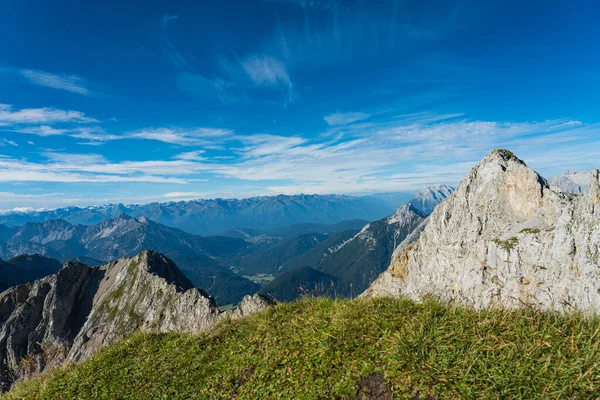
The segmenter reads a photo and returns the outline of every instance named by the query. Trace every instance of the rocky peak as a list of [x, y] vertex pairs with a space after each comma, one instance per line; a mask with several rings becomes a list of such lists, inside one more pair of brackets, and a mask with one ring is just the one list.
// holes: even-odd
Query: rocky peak
[[524, 306], [562, 311], [574, 310], [589, 311], [600, 311], [600, 278], [597, 273], [600, 263], [600, 185], [597, 172], [593, 173], [590, 193], [582, 196], [571, 196], [552, 190], [548, 182], [510, 152], [497, 149], [489, 154], [467, 174], [454, 193], [438, 206], [432, 214], [418, 240], [414, 244], [402, 243], [394, 253], [390, 266], [367, 291], [364, 295], [402, 295], [418, 299], [431, 293], [443, 300], [462, 303], [477, 307], [499, 306], [506, 307], [519, 307]]
[[416, 209], [420, 211], [425, 216], [431, 214], [437, 205], [447, 198], [454, 190], [454, 188], [448, 185], [439, 184], [441, 185], [427, 186], [417, 193], [409, 203]]
[[412, 219], [415, 219], [415, 217], [425, 218], [421, 211], [416, 208], [411, 204], [405, 204], [400, 207], [395, 211], [393, 215], [387, 218], [387, 224], [402, 223], [406, 223]]
[[156, 252], [147, 250], [134, 257], [127, 257], [96, 268], [89, 268], [85, 264], [74, 262], [66, 263], [58, 273], [28, 284], [11, 287], [0, 295], [0, 383], [3, 389], [9, 388], [15, 380], [21, 380], [64, 362], [78, 362], [87, 358], [104, 346], [121, 339], [137, 330], [165, 332], [169, 331], [198, 332], [208, 329], [223, 318], [237, 318], [262, 309], [271, 303], [259, 296], [245, 298], [239, 309], [221, 313], [212, 298], [204, 291], [196, 289], [171, 260]]

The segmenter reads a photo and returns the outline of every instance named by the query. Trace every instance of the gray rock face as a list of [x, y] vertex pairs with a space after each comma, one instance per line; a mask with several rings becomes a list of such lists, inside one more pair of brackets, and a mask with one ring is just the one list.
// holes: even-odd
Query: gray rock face
[[168, 331], [199, 332], [207, 329], [223, 318], [238, 318], [263, 309], [270, 303], [260, 295], [246, 297], [238, 309], [226, 312], [220, 312], [213, 299], [200, 289], [196, 289], [171, 260], [153, 251], [144, 251], [134, 257], [122, 259], [97, 268], [90, 268], [80, 263], [68, 262], [58, 273], [26, 285], [15, 286], [0, 294], [0, 384], [3, 390], [9, 389], [13, 382], [26, 379], [64, 362], [79, 362], [87, 358], [103, 347], [123, 338], [137, 330], [164, 332]]
[[498, 150], [489, 154], [474, 168], [470, 171], [454, 193], [435, 209], [418, 240], [411, 244], [403, 243], [395, 250], [390, 267], [366, 291], [362, 296], [406, 296], [418, 300], [430, 294], [446, 302], [454, 302], [480, 308], [500, 306], [508, 308], [527, 307], [565, 312], [569, 311], [600, 312], [600, 171], [596, 170], [590, 174], [590, 191], [583, 196], [572, 196], [552, 190], [548, 182], [507, 151]]

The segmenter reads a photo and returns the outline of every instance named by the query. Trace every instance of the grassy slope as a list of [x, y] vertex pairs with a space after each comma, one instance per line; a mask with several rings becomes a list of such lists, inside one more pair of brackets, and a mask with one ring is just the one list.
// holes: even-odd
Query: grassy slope
[[101, 352], [83, 364], [56, 371], [45, 377], [19, 385], [6, 398], [170, 398], [233, 398], [336, 398], [356, 395], [361, 378], [380, 371], [398, 398], [412, 398], [419, 389], [421, 395], [430, 394], [442, 398], [594, 398], [600, 389], [600, 320], [531, 312], [474, 311], [460, 308], [442, 306], [432, 301], [420, 305], [404, 300], [364, 300], [342, 301], [312, 299], [278, 306], [243, 320], [223, 323], [211, 334], [197, 336], [181, 334], [138, 334]]

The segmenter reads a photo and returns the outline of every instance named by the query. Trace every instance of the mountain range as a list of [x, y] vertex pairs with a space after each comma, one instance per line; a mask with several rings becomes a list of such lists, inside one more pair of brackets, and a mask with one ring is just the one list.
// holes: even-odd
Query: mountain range
[[374, 220], [390, 214], [400, 204], [412, 197], [408, 193], [386, 193], [380, 198], [376, 196], [318, 195], [282, 195], [267, 197], [257, 197], [242, 199], [217, 199], [143, 204], [145, 205], [125, 205], [121, 204], [85, 207], [68, 207], [45, 211], [5, 212], [0, 216], [0, 224], [11, 226], [22, 225], [29, 222], [44, 222], [50, 220], [61, 219], [75, 225], [94, 225], [106, 220], [116, 218], [120, 215], [125, 214], [135, 217], [144, 217], [167, 226], [177, 228], [192, 234], [211, 235], [237, 228], [256, 229], [266, 229], [283, 227], [303, 223], [312, 223], [329, 224], [352, 219]]
[[12, 286], [23, 284], [42, 278], [48, 275], [56, 273], [62, 266], [60, 262], [54, 259], [45, 257], [38, 255], [29, 255], [23, 254], [5, 261], [0, 260], [0, 292], [1, 292]]
[[162, 253], [174, 260], [188, 276], [196, 287], [209, 289], [219, 304], [226, 304], [238, 302], [246, 295], [255, 293], [261, 286], [220, 266], [214, 259], [236, 253], [250, 244], [243, 240], [221, 236], [205, 237], [197, 236], [155, 222], [143, 217], [136, 218], [123, 214], [114, 219], [106, 220], [91, 226], [71, 224], [63, 220], [51, 220], [40, 223], [27, 223], [19, 227], [3, 228], [5, 242], [0, 242], [0, 258], [7, 259], [21, 254], [34, 253], [53, 258], [63, 262], [74, 260], [84, 262], [92, 266], [105, 264], [125, 256], [132, 256], [146, 249], [153, 249]]
[[[227, 230], [222, 236], [197, 236], [153, 221], [145, 217], [134, 217], [124, 214], [92, 225], [72, 224], [62, 219], [26, 223], [21, 226], [0, 226], [0, 257], [6, 259], [22, 254], [38, 254], [64, 262], [79, 261], [91, 266], [98, 266], [125, 256], [132, 256], [145, 249], [156, 250], [174, 260], [194, 285], [207, 291], [222, 305], [240, 302], [243, 296], [258, 292], [262, 285], [286, 271], [301, 267], [315, 268], [325, 275], [335, 276], [339, 281], [339, 294], [344, 295], [357, 294], [372, 282], [389, 262], [393, 245], [408, 234], [413, 225], [400, 228], [398, 211], [395, 216], [368, 224], [365, 220], [355, 219], [332, 224], [304, 223], [283, 227], [263, 229], [241, 228]], [[434, 188], [426, 188], [414, 198], [421, 207], [430, 207], [440, 201], [452, 189], [444, 185]], [[294, 275], [288, 274], [268, 287], [278, 286], [281, 280]], [[410, 207], [414, 215], [421, 215], [417, 209]], [[364, 240], [368, 235], [372, 239]], [[46, 274], [55, 272], [56, 268]]]
[[566, 170], [560, 175], [556, 177], [552, 180], [552, 184], [554, 185], [563, 192], [577, 195], [586, 193], [589, 189], [590, 185], [590, 180], [589, 178], [590, 172], [579, 172], [570, 170]]

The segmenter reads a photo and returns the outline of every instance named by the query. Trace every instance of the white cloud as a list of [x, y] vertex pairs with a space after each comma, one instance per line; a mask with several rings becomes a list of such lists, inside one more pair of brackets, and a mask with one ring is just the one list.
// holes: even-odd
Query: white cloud
[[203, 192], [169, 192], [164, 194], [164, 198], [165, 198], [171, 201], [182, 201], [208, 197], [211, 193]]
[[45, 107], [43, 108], [32, 108], [13, 111], [12, 106], [7, 104], [0, 104], [0, 126], [20, 124], [30, 124], [69, 123], [89, 123], [100, 122], [92, 118], [86, 117], [84, 113], [78, 111], [66, 110]]
[[207, 159], [201, 155], [205, 153], [205, 151], [203, 150], [196, 150], [198, 151], [184, 152], [179, 154], [174, 157], [177, 159], [184, 160], [199, 161], [203, 161]]
[[233, 135], [233, 131], [225, 129], [213, 128], [174, 129], [170, 128], [151, 128], [127, 133], [119, 138], [126, 139], [140, 139], [155, 140], [167, 143], [183, 145], [195, 145], [208, 144], [208, 139], [225, 137]]
[[69, 164], [74, 165], [88, 165], [100, 163], [107, 163], [108, 161], [105, 157], [99, 154], [78, 154], [46, 151], [42, 153], [46, 158], [53, 162]]
[[[420, 115], [396, 116], [377, 113], [365, 122], [334, 127], [319, 136], [310, 137], [297, 135], [286, 136], [269, 134], [241, 135], [229, 130], [216, 128], [155, 128], [125, 133], [112, 138], [103, 131], [88, 131], [88, 138], [133, 139], [159, 140], [165, 143], [203, 147], [192, 151], [181, 152], [168, 160], [153, 160], [112, 162], [97, 154], [63, 154], [56, 152], [42, 153], [46, 160], [35, 162], [7, 157], [0, 158], [0, 182], [35, 181], [62, 182], [146, 182], [181, 184], [210, 180], [212, 193], [223, 192], [223, 186], [232, 185], [234, 194], [241, 181], [245, 181], [259, 191], [291, 193], [365, 193], [376, 191], [415, 190], [427, 184], [447, 183], [456, 184], [468, 169], [494, 148], [507, 147], [534, 166], [550, 173], [555, 169], [569, 166], [573, 168], [590, 169], [600, 156], [600, 127], [575, 121], [557, 120], [538, 122], [501, 122], [458, 119], [459, 115], [444, 116]], [[171, 191], [164, 198], [177, 199], [203, 197], [195, 186], [191, 191]], [[206, 149], [217, 149], [216, 153]]]
[[218, 60], [217, 65], [218, 73], [212, 77], [186, 72], [181, 73], [177, 82], [179, 88], [197, 97], [204, 99], [217, 99], [226, 104], [239, 102], [260, 101], [271, 101], [285, 95], [285, 103], [290, 102], [295, 98], [294, 86], [284, 62], [268, 55], [253, 55], [241, 60], [231, 61], [223, 58]]
[[63, 90], [84, 95], [90, 95], [91, 93], [87, 86], [86, 81], [82, 78], [75, 75], [59, 74], [54, 74], [42, 71], [30, 69], [23, 69], [18, 71], [20, 75], [27, 79], [31, 83], [36, 85], [48, 87], [56, 89]]
[[9, 145], [16, 147], [18, 147], [18, 144], [16, 142], [9, 140], [5, 138], [2, 138], [0, 141], [0, 146], [4, 146]]
[[255, 84], [260, 85], [274, 86], [280, 84], [286, 86], [288, 89], [292, 89], [292, 83], [284, 63], [272, 57], [266, 56], [254, 56], [249, 58], [242, 63], [242, 66], [250, 78]]
[[[56, 128], [49, 125], [28, 125], [10, 129], [16, 132], [41, 136], [56, 136], [63, 135], [87, 141], [80, 144], [89, 145], [99, 145], [109, 141], [130, 139], [141, 140], [154, 140], [166, 143], [188, 146], [195, 145], [214, 145], [213, 141], [219, 141], [226, 140], [233, 136], [234, 132], [228, 129], [200, 127], [190, 128], [148, 128], [117, 135], [107, 133], [101, 126], [77, 126], [66, 128]], [[89, 119], [83, 115], [73, 115], [67, 113], [76, 113], [71, 111], [56, 116], [47, 112], [45, 117], [36, 117], [44, 112], [38, 111], [33, 112], [30, 110], [49, 110], [47, 109], [36, 109], [22, 110], [15, 112], [10, 112], [10, 106], [6, 106], [4, 119], [7, 125], [14, 125], [21, 121], [20, 125], [27, 121], [34, 121], [44, 119], [49, 123], [53, 118], [58, 122], [98, 122], [93, 119]], [[2, 123], [2, 105], [0, 105], [0, 126]], [[65, 117], [60, 119], [60, 115]]]
[[241, 137], [240, 140], [247, 145], [242, 149], [240, 151], [245, 158], [254, 158], [277, 154], [281, 154], [290, 150], [306, 142], [305, 139], [298, 137], [285, 137], [276, 135], [262, 134], [256, 134], [249, 136]]
[[41, 136], [46, 136], [63, 135], [69, 132], [69, 129], [60, 129], [54, 128], [48, 125], [43, 125], [39, 126], [29, 126], [24, 128], [16, 129], [15, 131], [20, 133], [24, 133], [36, 135]]
[[[72, 183], [89, 182], [94, 183], [117, 182], [140, 182], [186, 184], [186, 180], [173, 176], [173, 168], [177, 168], [177, 165], [169, 164], [169, 162], [146, 162], [100, 163], [100, 158], [88, 159], [94, 163], [89, 164], [85, 163], [85, 155], [71, 155], [75, 157], [70, 161], [68, 153], [57, 157], [62, 159], [52, 160], [48, 163], [36, 163], [8, 158], [0, 158], [0, 182], [61, 182]], [[158, 170], [159, 174], [155, 174]]]
[[370, 114], [359, 112], [349, 112], [345, 113], [333, 113], [326, 116], [324, 118], [328, 125], [332, 126], [345, 125], [358, 121], [366, 119], [370, 117]]

